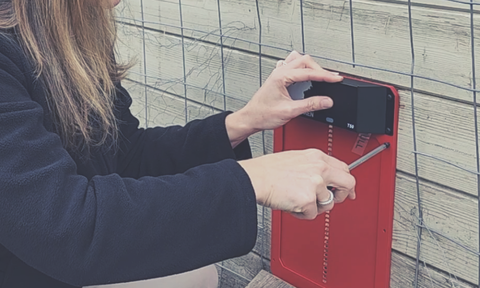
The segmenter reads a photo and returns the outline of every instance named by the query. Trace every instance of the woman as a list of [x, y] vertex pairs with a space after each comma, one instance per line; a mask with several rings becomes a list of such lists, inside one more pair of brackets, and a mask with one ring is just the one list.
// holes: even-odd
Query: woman
[[127, 67], [115, 63], [112, 54], [115, 36], [112, 8], [119, 0], [0, 0], [0, 156], [0, 281], [1, 287], [73, 287], [126, 282], [167, 276], [193, 270], [225, 259], [249, 253], [256, 240], [256, 203], [291, 212], [301, 218], [314, 219], [318, 214], [333, 208], [333, 204], [323, 205], [318, 204], [329, 200], [331, 194], [325, 186], [330, 185], [336, 187], [335, 202], [341, 202], [347, 197], [354, 198], [354, 180], [345, 164], [317, 150], [292, 151], [251, 159], [247, 136], [259, 131], [279, 127], [300, 114], [329, 107], [334, 103], [327, 97], [315, 97], [293, 102], [285, 89], [293, 82], [311, 80], [336, 82], [342, 78], [319, 67], [310, 57], [291, 53], [275, 70], [246, 106], [235, 113], [223, 113], [179, 127], [139, 129], [138, 122], [128, 110], [132, 99], [120, 84]]

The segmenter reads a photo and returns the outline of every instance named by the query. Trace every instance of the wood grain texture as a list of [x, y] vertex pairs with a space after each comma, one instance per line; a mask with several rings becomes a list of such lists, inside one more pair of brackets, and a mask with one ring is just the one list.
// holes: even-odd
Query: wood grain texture
[[244, 279], [236, 274], [229, 271], [217, 267], [219, 272], [219, 281], [218, 288], [243, 288], [247, 286], [249, 282]]
[[[226, 260], [220, 263], [220, 267], [233, 271], [238, 274], [242, 275], [244, 280], [249, 282], [253, 280], [256, 275], [263, 269], [262, 260], [260, 256], [255, 253], [251, 252], [244, 256]], [[269, 265], [268, 260], [265, 264]]]
[[[423, 262], [421, 262], [419, 267], [418, 288], [451, 288], [455, 287], [460, 288], [468, 288], [479, 287], [457, 279], [452, 275], [448, 275], [428, 266]], [[392, 254], [391, 279], [390, 284], [390, 288], [414, 288], [415, 268], [416, 263], [414, 259], [393, 251]]]
[[262, 270], [253, 280], [246, 288], [293, 288], [295, 287], [287, 283], [275, 276], [264, 270]]
[[[231, 259], [216, 264], [219, 271], [219, 275], [221, 279], [221, 284], [219, 288], [242, 288], [248, 285], [262, 269], [262, 259], [256, 254], [252, 252], [244, 256]], [[267, 261], [266, 266], [270, 265]]]
[[[434, 156], [469, 170], [476, 171], [475, 137], [475, 128], [474, 109], [469, 105], [420, 93], [414, 93], [415, 118], [417, 151], [423, 153]], [[478, 194], [476, 174], [466, 171], [432, 158], [418, 155], [418, 171], [421, 178], [459, 190], [474, 196]], [[400, 105], [397, 169], [410, 174], [415, 175], [415, 154], [414, 156], [411, 95], [410, 91], [400, 90]]]
[[[470, 13], [470, 5], [468, 4], [455, 2], [450, 0], [416, 0], [414, 1], [410, 1], [411, 7], [425, 7], [431, 9], [445, 10], [450, 11], [454, 10], [461, 11], [465, 13]], [[408, 0], [372, 0], [381, 3], [399, 3], [404, 5], [408, 5]], [[473, 5], [473, 13], [479, 13], [480, 5]], [[469, 1], [462, 1], [465, 2]]]
[[[429, 231], [430, 229], [437, 231], [466, 246], [474, 251], [478, 251], [478, 201], [474, 198], [434, 184], [420, 182], [420, 191], [423, 207], [423, 222], [429, 229], [423, 229], [421, 245], [421, 252], [420, 259], [433, 267], [440, 269], [473, 283], [478, 283], [478, 256], [472, 253], [447, 239]], [[418, 213], [418, 206], [416, 192], [416, 185], [413, 177], [398, 173], [396, 185], [394, 227], [392, 248], [409, 256], [415, 258], [417, 249]]]
[[[412, 9], [414, 45], [416, 57], [415, 74], [444, 81], [469, 88], [471, 83], [470, 18], [469, 13], [459, 11], [417, 6]], [[411, 58], [407, 7], [403, 1], [354, 1], [353, 11], [355, 43], [355, 57], [357, 63], [408, 73], [411, 68]], [[349, 8], [348, 1], [338, 0], [324, 0], [322, 1], [304, 1], [305, 48], [307, 53], [346, 62], [352, 61]], [[292, 49], [302, 51], [300, 12], [299, 1], [270, 0], [260, 2], [262, 26], [262, 52], [266, 55], [282, 58]], [[259, 26], [254, 1], [221, 1], [221, 15], [225, 45], [249, 51], [258, 54]], [[182, 8], [184, 35], [198, 38], [215, 43], [219, 43], [217, 0], [184, 0]], [[145, 1], [145, 10], [146, 26], [166, 32], [180, 35], [179, 9], [177, 1]], [[410, 86], [410, 77], [344, 64], [319, 59], [320, 63], [327, 68], [408, 87]], [[467, 101], [472, 101], [472, 93], [446, 85], [420, 79], [415, 79], [415, 88]], [[139, 10], [135, 0], [127, 3], [131, 15], [137, 19]], [[476, 41], [476, 51], [480, 45], [480, 41]], [[205, 32], [196, 32], [192, 30], [199, 30]], [[476, 19], [480, 16], [475, 14]]]

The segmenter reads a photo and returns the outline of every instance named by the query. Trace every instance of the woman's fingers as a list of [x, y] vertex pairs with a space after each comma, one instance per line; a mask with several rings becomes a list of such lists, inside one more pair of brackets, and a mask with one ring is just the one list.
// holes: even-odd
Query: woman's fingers
[[297, 59], [292, 60], [290, 66], [295, 69], [300, 68], [306, 68], [319, 69], [324, 70], [320, 65], [316, 63], [310, 55], [303, 55], [300, 57], [295, 58]]
[[[336, 203], [342, 202], [349, 194], [353, 193], [355, 182], [353, 176], [346, 171], [331, 166], [323, 159], [332, 158], [317, 149], [306, 149], [308, 150], [289, 151], [266, 155], [261, 157], [237, 162], [242, 166], [249, 176], [256, 195], [257, 202], [265, 206], [290, 212], [297, 217], [305, 219], [314, 219], [316, 215], [332, 209]], [[328, 190], [327, 186], [333, 186], [337, 188], [333, 200], [332, 193]]]
[[[330, 199], [332, 194], [331, 193], [327, 188], [327, 186], [323, 183], [317, 187], [317, 204], [316, 202], [317, 210], [317, 214], [324, 213], [324, 212], [332, 210], [335, 202]], [[323, 203], [329, 203], [327, 204], [321, 204]]]
[[[277, 67], [268, 78], [262, 86], [254, 95], [245, 107], [235, 113], [241, 120], [243, 128], [239, 133], [231, 133], [232, 128], [228, 130], [229, 137], [233, 145], [238, 142], [237, 139], [244, 139], [256, 131], [275, 129], [283, 125], [295, 117], [303, 113], [318, 110], [330, 108], [333, 104], [332, 100], [326, 97], [311, 97], [311, 99], [300, 102], [293, 101], [288, 92], [287, 87], [295, 82], [314, 81], [339, 82], [344, 78], [337, 74], [325, 70], [315, 63], [311, 57], [302, 55], [294, 50], [288, 55], [286, 59], [277, 62]], [[231, 115], [230, 117], [226, 119], [232, 119]]]
[[335, 202], [338, 203], [342, 202], [348, 197], [351, 199], [355, 199], [355, 192], [354, 188], [356, 183], [354, 177], [350, 173], [346, 173], [341, 169], [331, 166], [331, 168], [323, 174], [324, 179], [327, 186], [334, 187]]
[[293, 113], [293, 117], [309, 112], [314, 111], [322, 110], [330, 108], [333, 106], [333, 102], [331, 98], [324, 96], [313, 96], [315, 97], [311, 97], [301, 100], [297, 100], [291, 103], [291, 113]]
[[310, 68], [303, 68], [301, 69], [290, 69], [282, 71], [283, 75], [283, 79], [285, 85], [288, 86], [296, 82], [311, 81], [328, 82], [333, 83], [338, 82], [343, 80], [343, 77], [338, 75], [338, 73], [334, 72], [330, 72], [325, 70], [321, 70]]
[[[239, 162], [249, 176], [255, 191], [257, 202], [265, 206], [290, 212], [297, 217], [307, 219], [314, 219], [316, 215], [332, 209], [336, 203], [341, 202], [347, 197], [354, 199], [355, 195], [354, 189], [355, 181], [346, 164], [331, 157], [316, 149], [310, 149], [301, 151], [290, 151], [277, 153]], [[329, 97], [321, 96], [315, 96], [293, 101], [289, 96], [287, 87], [295, 82], [314, 81], [337, 82], [341, 81], [343, 77], [323, 69], [309, 56], [302, 55], [293, 50], [285, 59], [277, 62], [277, 67], [245, 107], [236, 112], [246, 120], [247, 126], [257, 130], [275, 129], [302, 113], [330, 108], [334, 103]], [[332, 200], [332, 194], [326, 187], [331, 186], [336, 188]]]
[[301, 54], [294, 50], [284, 59], [286, 60], [281, 60], [277, 61], [276, 67], [278, 68], [280, 67], [285, 66], [292, 61], [301, 57], [303, 56]]
[[311, 203], [307, 205], [302, 213], [294, 213], [295, 216], [300, 219], [315, 219], [318, 214], [319, 214], [318, 211], [316, 204], [312, 202], [313, 203]]
[[[343, 202], [346, 197], [353, 200], [356, 198], [355, 190], [347, 190], [342, 187], [355, 187], [355, 180], [354, 176], [345, 178], [346, 181], [339, 181], [341, 182], [334, 181], [330, 181], [331, 175], [324, 175], [327, 179], [327, 185], [330, 186], [335, 187], [335, 202]], [[333, 157], [327, 155], [323, 155], [323, 160], [334, 169], [338, 169], [338, 175], [346, 175], [340, 172], [347, 172], [350, 176], [350, 170], [345, 162], [339, 160]], [[347, 186], [343, 186], [342, 186], [342, 182], [345, 185], [345, 182]]]
[[289, 54], [285, 60], [285, 62], [289, 63], [294, 60], [302, 57], [303, 55], [298, 52], [294, 50], [295, 51], [293, 51]]
[[344, 171], [348, 173], [350, 173], [350, 170], [345, 162], [338, 160], [338, 159], [325, 154], [324, 156], [323, 154], [323, 159], [321, 159], [331, 166]]
[[[289, 61], [285, 60], [288, 64], [288, 67], [294, 70], [311, 70], [315, 71], [314, 74], [318, 74], [317, 77], [323, 74], [325, 78], [299, 80], [302, 81], [312, 80], [316, 81], [337, 82], [343, 79], [337, 72], [331, 72], [324, 69], [314, 61], [312, 57], [308, 55], [301, 55], [297, 53], [298, 55], [297, 57]], [[294, 82], [299, 82], [298, 80]]]

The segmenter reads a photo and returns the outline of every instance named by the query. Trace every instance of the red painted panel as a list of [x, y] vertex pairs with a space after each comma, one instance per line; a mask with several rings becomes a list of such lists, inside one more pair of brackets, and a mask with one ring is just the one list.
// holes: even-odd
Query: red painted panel
[[[397, 92], [392, 86], [387, 86], [395, 96], [394, 136], [372, 134], [364, 151], [364, 155], [387, 141], [390, 147], [353, 170], [351, 170], [357, 181], [356, 191], [357, 199], [353, 201], [347, 199], [344, 203], [338, 204], [328, 215], [324, 214], [311, 221], [298, 219], [287, 213], [274, 211], [272, 215], [272, 236], [271, 269], [274, 274], [297, 287], [314, 288], [342, 288], [351, 287], [380, 288], [389, 287], [396, 164], [399, 96]], [[303, 117], [298, 117], [274, 132], [274, 152], [312, 148], [317, 148], [327, 153], [328, 125]], [[333, 131], [333, 156], [349, 164], [361, 157], [352, 151], [358, 138], [358, 133], [335, 127]]]

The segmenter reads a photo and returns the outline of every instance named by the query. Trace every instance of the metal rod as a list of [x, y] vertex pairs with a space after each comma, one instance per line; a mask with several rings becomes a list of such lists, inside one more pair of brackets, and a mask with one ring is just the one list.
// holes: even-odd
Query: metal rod
[[[474, 1], [470, 0], [470, 40], [471, 48], [472, 72], [471, 77], [472, 89], [476, 89], [476, 82], [475, 49], [475, 44], [474, 40], [475, 38], [474, 31], [475, 33], [474, 16]], [[475, 142], [476, 150], [475, 148], [476, 162], [476, 166], [478, 172], [480, 169], [480, 158], [479, 149], [480, 145], [478, 137], [479, 129], [478, 125], [477, 104], [477, 94], [474, 90], [473, 95], [473, 104], [475, 137]], [[478, 210], [478, 217], [480, 217], [480, 175], [477, 174], [477, 184]], [[478, 268], [480, 274], [480, 256], [477, 263], [479, 263]], [[479, 273], [477, 282], [480, 286], [480, 275]]]
[[[261, 87], [263, 82], [262, 71], [262, 31], [262, 21], [260, 9], [258, 0], [255, 0], [258, 24], [259, 24], [258, 31], [258, 49], [259, 71], [259, 87]], [[265, 269], [264, 262], [265, 254], [265, 245], [267, 230], [265, 225], [265, 216], [266, 210], [265, 206], [262, 206], [262, 218], [261, 222], [263, 227], [262, 230], [262, 238], [260, 258], [261, 264], [262, 269]], [[265, 131], [262, 131], [262, 138], [263, 154], [266, 155], [267, 153], [266, 148], [266, 144]]]
[[221, 63], [222, 73], [222, 82], [223, 102], [223, 110], [225, 111], [227, 110], [226, 95], [226, 90], [225, 69], [225, 63], [224, 52], [223, 35], [222, 22], [221, 13], [220, 0], [217, 0], [218, 19], [219, 23], [220, 41]]
[[352, 0], [349, 1], [350, 7], [350, 21], [351, 39], [351, 47], [353, 68], [355, 68], [355, 52], [354, 37], [354, 33], [353, 14], [353, 5]]
[[352, 170], [358, 166], [362, 164], [374, 156], [378, 154], [384, 150], [390, 147], [390, 143], [388, 142], [386, 142], [360, 158], [352, 163], [348, 166], [350, 170]]
[[185, 124], [188, 123], [188, 104], [186, 78], [187, 80], [186, 65], [186, 60], [185, 43], [184, 28], [183, 21], [182, 4], [181, 0], [178, 0], [179, 8], [179, 15], [181, 36], [182, 56], [183, 77], [184, 89], [184, 104]]
[[302, 53], [304, 54], [306, 53], [305, 46], [305, 41], [304, 24], [304, 19], [303, 4], [303, 0], [300, 0], [300, 9], [301, 23], [301, 27], [302, 45]]
[[145, 128], [148, 128], [148, 122], [149, 117], [148, 113], [149, 109], [148, 104], [148, 92], [147, 83], [148, 85], [147, 78], [147, 71], [146, 64], [147, 66], [146, 53], [146, 46], [145, 25], [145, 20], [144, 5], [143, 0], [140, 1], [141, 8], [142, 26], [141, 25], [142, 31], [142, 41], [143, 63], [144, 81], [144, 102], [145, 100], [144, 106]]

